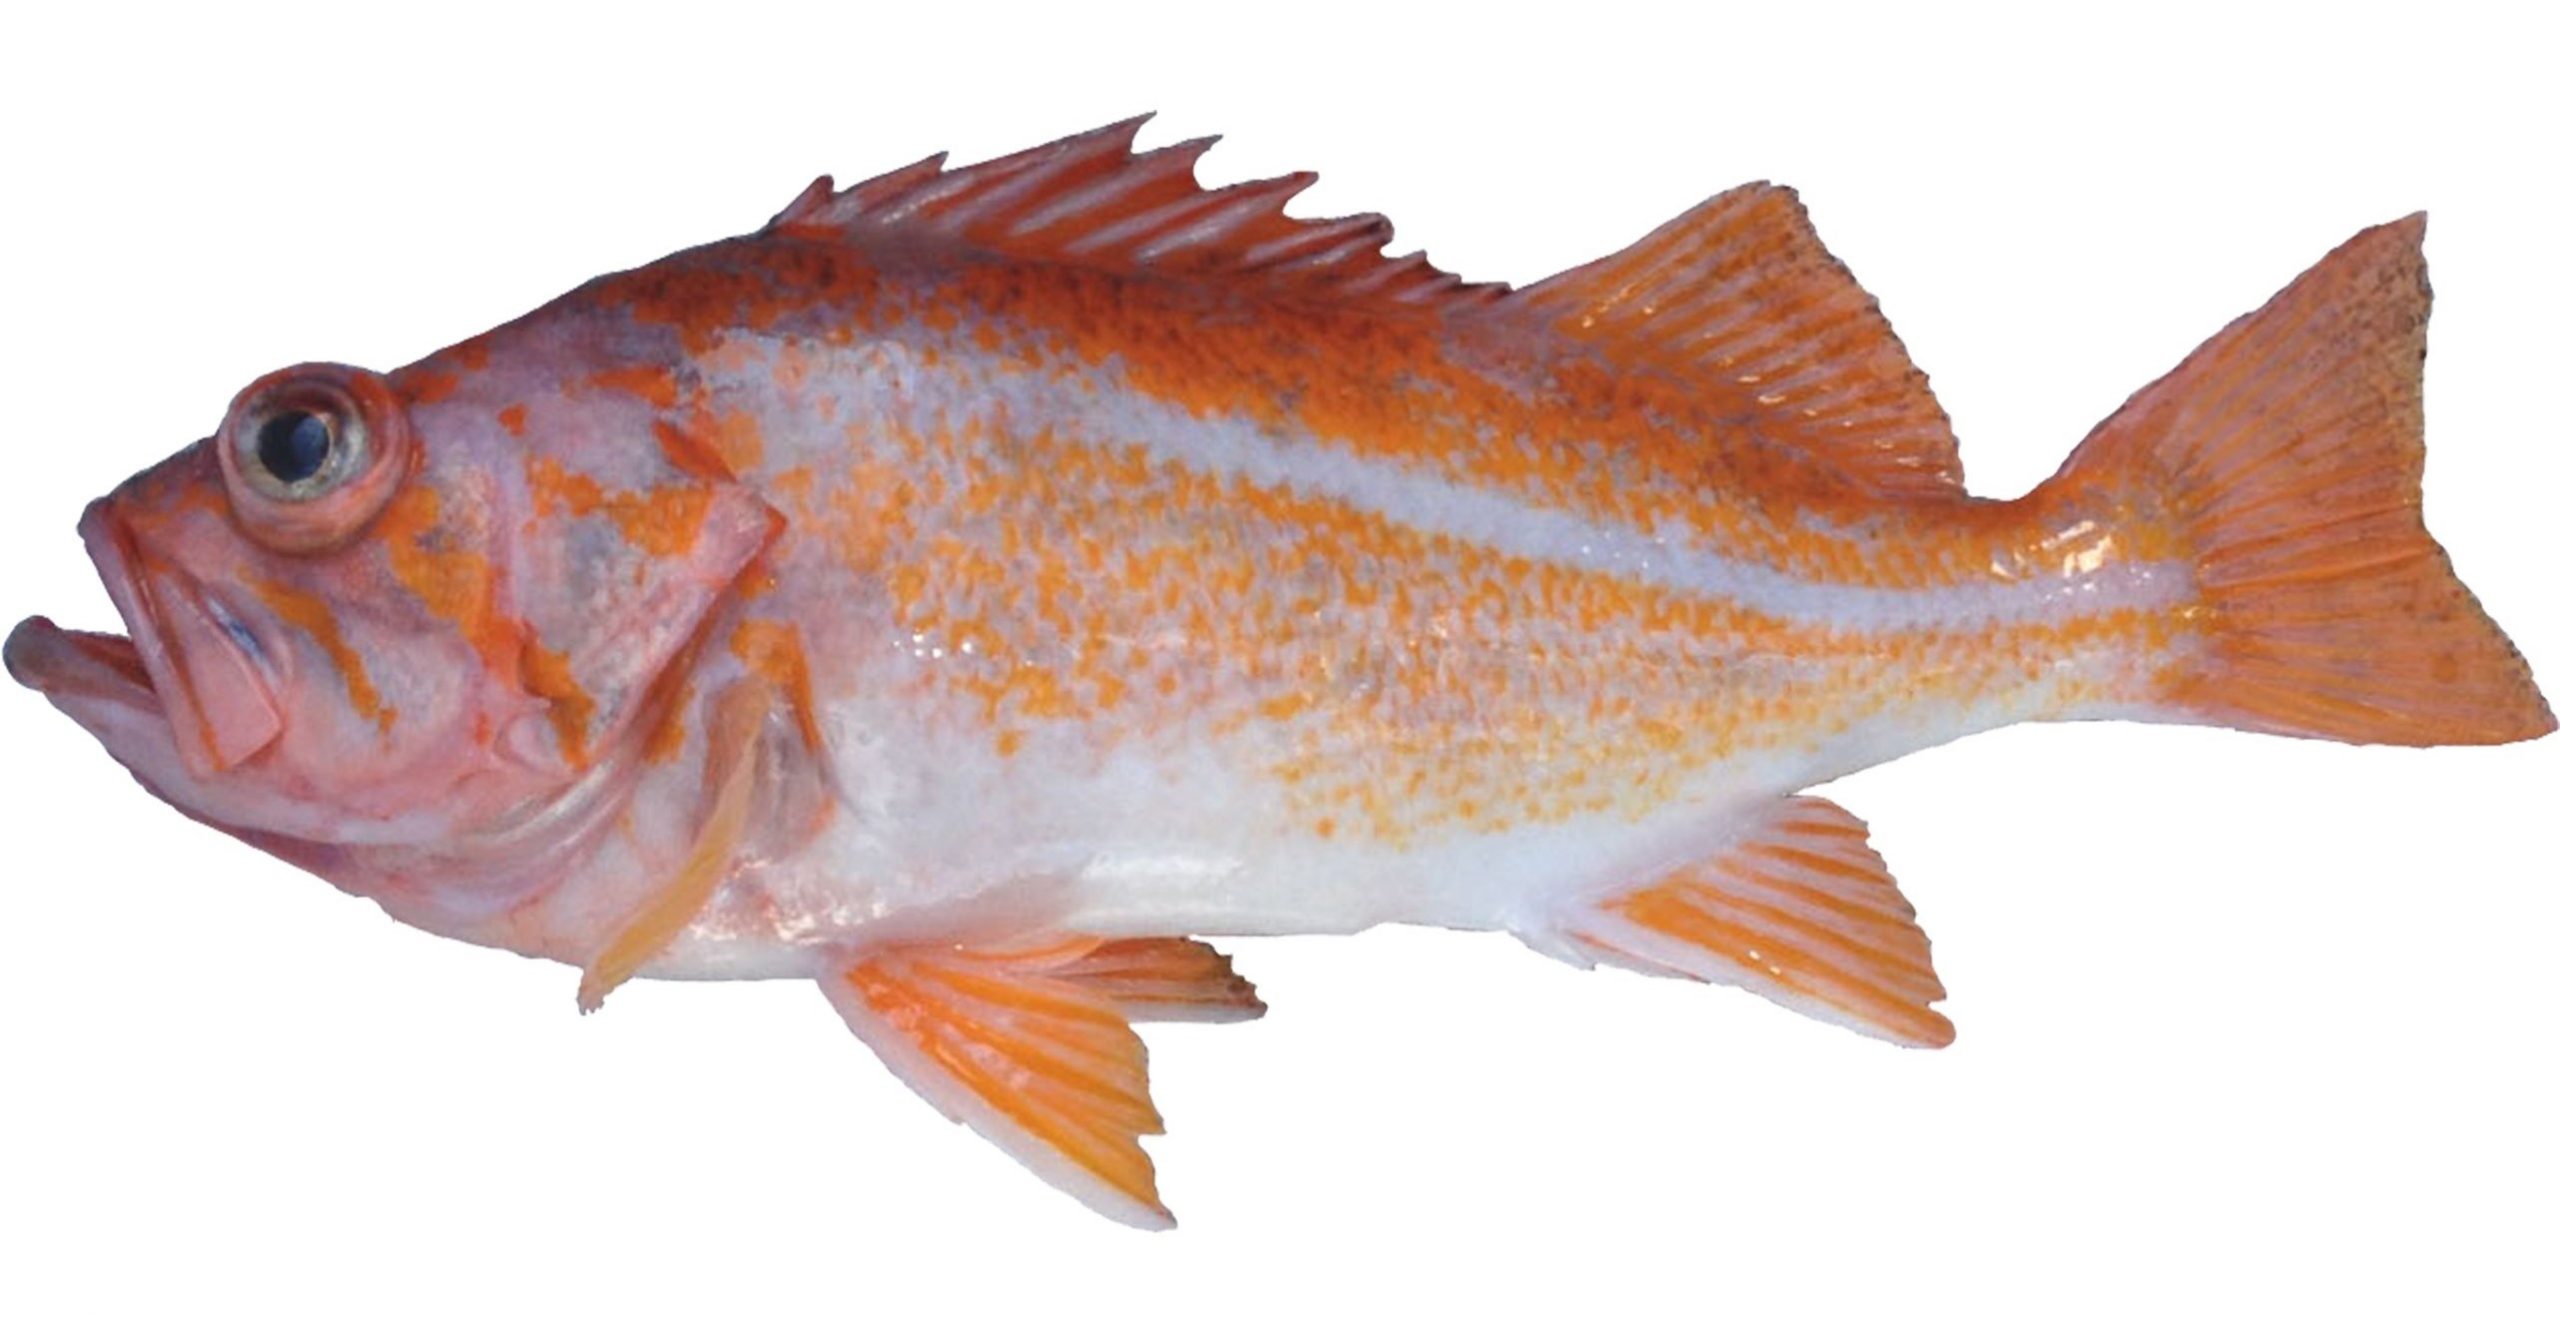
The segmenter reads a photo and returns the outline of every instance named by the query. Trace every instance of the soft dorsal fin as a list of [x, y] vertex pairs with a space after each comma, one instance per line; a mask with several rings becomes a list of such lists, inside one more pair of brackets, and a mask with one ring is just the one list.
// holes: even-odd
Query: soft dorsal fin
[[1755, 418], [1767, 438], [1805, 452], [1877, 496], [1954, 498], [1964, 492], [1956, 444], [1945, 414], [1872, 298], [1822, 245], [1793, 190], [1758, 182], [1719, 194], [1610, 257], [1559, 274], [1516, 292], [1502, 310], [1589, 340], [1619, 359], [1648, 359], [1690, 376], [1704, 376], [1759, 404]]
[[1509, 291], [1503, 284], [1473, 284], [1431, 266], [1421, 251], [1390, 259], [1381, 254], [1393, 231], [1385, 217], [1370, 214], [1323, 220], [1295, 220], [1281, 213], [1289, 200], [1316, 180], [1308, 171], [1204, 190], [1192, 169], [1216, 138], [1201, 138], [1142, 153], [1131, 149], [1145, 116], [953, 171], [939, 154], [840, 191], [822, 176], [770, 222], [768, 230], [819, 229], [876, 239], [934, 236], [1013, 257], [1113, 270], [1246, 278], [1272, 291], [1394, 306], [1441, 306], [1491, 301]]

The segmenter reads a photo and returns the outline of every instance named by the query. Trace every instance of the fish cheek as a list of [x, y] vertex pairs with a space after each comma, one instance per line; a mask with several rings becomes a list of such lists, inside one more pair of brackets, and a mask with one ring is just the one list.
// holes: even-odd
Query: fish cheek
[[490, 723], [485, 705], [498, 692], [473, 650], [436, 619], [400, 605], [333, 608], [316, 603], [321, 596], [270, 583], [260, 593], [281, 621], [286, 653], [278, 667], [291, 673], [281, 692], [286, 711], [279, 769], [320, 787], [351, 807], [374, 814], [444, 791], [486, 766], [485, 748], [474, 744], [472, 727]]

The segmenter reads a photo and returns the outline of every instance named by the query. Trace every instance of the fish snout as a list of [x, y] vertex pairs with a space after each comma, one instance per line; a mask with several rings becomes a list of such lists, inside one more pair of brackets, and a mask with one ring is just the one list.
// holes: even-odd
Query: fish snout
[[104, 585], [130, 634], [130, 647], [168, 719], [170, 734], [188, 771], [201, 778], [227, 771], [276, 740], [284, 728], [274, 693], [216, 605], [192, 577], [148, 549], [110, 499], [91, 503], [79, 528]]

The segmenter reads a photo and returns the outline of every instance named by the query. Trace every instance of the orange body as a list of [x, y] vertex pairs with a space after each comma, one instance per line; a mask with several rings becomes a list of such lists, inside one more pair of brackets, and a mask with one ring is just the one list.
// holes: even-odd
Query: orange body
[[1509, 931], [1553, 955], [1739, 984], [1797, 1009], [1906, 1044], [1948, 1042], [1927, 942], [1856, 820], [1803, 788], [1976, 730], [2029, 719], [2131, 717], [2416, 744], [2523, 739], [2552, 727], [2525, 666], [2458, 583], [2418, 520], [2418, 377], [2426, 294], [2414, 219], [2363, 233], [2104, 423], [2054, 479], [2016, 502], [1968, 497], [1945, 418], [1887, 325], [1782, 188], [1729, 191], [1613, 257], [1515, 292], [1382, 255], [1384, 221], [1285, 218], [1302, 176], [1203, 192], [1189, 173], [1205, 142], [1133, 155], [1133, 123], [955, 172], [931, 160], [840, 193], [822, 179], [761, 231], [598, 280], [531, 314], [392, 374], [303, 366], [252, 384], [218, 433], [100, 501], [83, 527], [134, 637], [73, 636], [32, 620], [10, 639], [9, 660], [169, 800], [436, 931], [579, 964], [589, 1008], [627, 977], [813, 976], [856, 1031], [936, 1104], [1121, 1220], [1164, 1222], [1136, 1136], [1155, 1130], [1133, 1018], [1245, 1018], [1260, 1002], [1195, 935], [1350, 930], [1390, 920]]

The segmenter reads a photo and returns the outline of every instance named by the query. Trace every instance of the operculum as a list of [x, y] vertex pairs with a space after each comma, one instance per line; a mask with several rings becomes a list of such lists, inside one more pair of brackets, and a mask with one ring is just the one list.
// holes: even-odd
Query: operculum
[[630, 516], [551, 509], [520, 542], [513, 587], [524, 626], [517, 679], [533, 703], [507, 732], [503, 748], [514, 761], [564, 779], [581, 777], [608, 759], [629, 753], [680, 697], [681, 679], [704, 635], [783, 524], [782, 516], [748, 488], [733, 481], [684, 482], [653, 495], [662, 519], [634, 528]]

